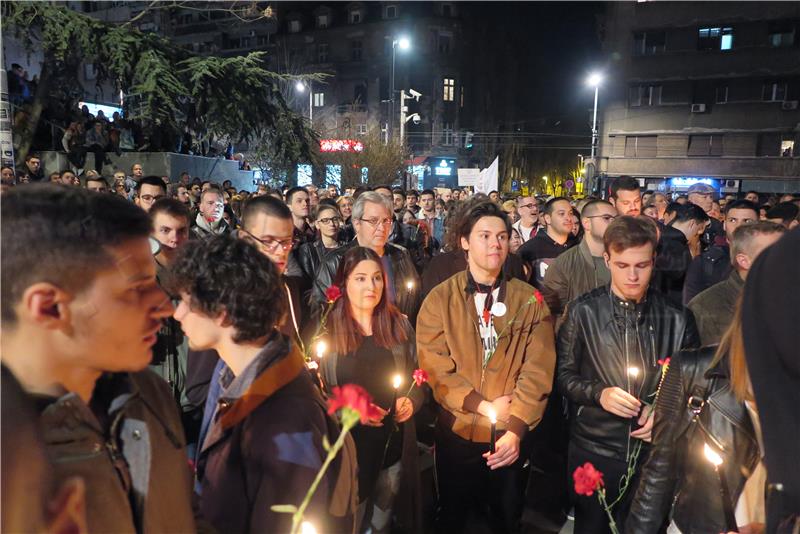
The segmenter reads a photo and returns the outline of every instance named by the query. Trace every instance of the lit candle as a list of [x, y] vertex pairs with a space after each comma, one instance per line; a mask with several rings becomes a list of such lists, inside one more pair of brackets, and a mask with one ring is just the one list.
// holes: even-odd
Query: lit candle
[[397, 394], [398, 390], [402, 383], [402, 376], [398, 374], [395, 374], [392, 379], [393, 391], [393, 395], [391, 405], [389, 409], [388, 415], [389, 417], [393, 416], [396, 411], [396, 406]]
[[316, 345], [316, 355], [318, 359], [322, 359], [327, 349], [327, 346], [325, 341], [323, 340], [319, 340]]
[[307, 521], [305, 521], [301, 523], [301, 529], [300, 527], [301, 534], [317, 534], [317, 530], [316, 529], [311, 522]]
[[726, 531], [731, 532], [738, 532], [737, 525], [726, 476], [724, 470], [720, 468], [723, 462], [721, 455], [714, 450], [705, 442], [704, 447], [705, 458], [713, 464], [719, 480], [720, 488], [720, 495], [721, 495], [726, 526]]
[[491, 424], [490, 447], [490, 453], [495, 453], [496, 449], [496, 429], [497, 417], [496, 413], [494, 409], [490, 409], [488, 416]]
[[639, 368], [635, 366], [630, 366], [627, 370], [628, 375], [631, 381], [631, 388], [629, 392], [633, 395], [637, 397], [637, 379], [640, 372]]
[[414, 286], [414, 281], [412, 280], [408, 280], [406, 283], [406, 287], [408, 292], [410, 292], [413, 290]]

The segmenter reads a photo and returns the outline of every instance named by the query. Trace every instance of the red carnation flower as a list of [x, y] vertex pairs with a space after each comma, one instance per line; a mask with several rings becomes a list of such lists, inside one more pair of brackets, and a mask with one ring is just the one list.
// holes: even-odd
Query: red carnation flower
[[577, 468], [573, 474], [575, 486], [575, 492], [580, 495], [591, 496], [598, 489], [604, 485], [602, 472], [598, 471], [590, 462], [586, 462], [583, 466]]
[[328, 413], [332, 415], [340, 409], [350, 409], [358, 412], [362, 424], [366, 423], [369, 419], [376, 419], [380, 417], [380, 413], [372, 402], [372, 398], [366, 390], [360, 386], [353, 384], [346, 384], [342, 387], [337, 386], [333, 388], [333, 393], [332, 397], [328, 399]]
[[660, 359], [657, 361], [658, 365], [664, 366], [668, 366], [670, 362], [671, 358], [669, 357], [667, 357], [663, 359]]
[[425, 383], [428, 381], [428, 374], [425, 370], [421, 369], [416, 369], [413, 373], [412, 377], [417, 387], [421, 387]]
[[342, 293], [339, 287], [334, 285], [330, 285], [332, 286], [327, 287], [325, 291], [326, 300], [331, 304], [333, 303], [341, 297]]

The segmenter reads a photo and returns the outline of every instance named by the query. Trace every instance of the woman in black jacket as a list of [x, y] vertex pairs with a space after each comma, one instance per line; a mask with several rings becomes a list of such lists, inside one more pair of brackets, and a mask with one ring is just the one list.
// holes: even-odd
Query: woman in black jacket
[[724, 471], [730, 491], [730, 505], [734, 510], [740, 532], [759, 533], [764, 531], [764, 495], [766, 484], [766, 473], [762, 461], [758, 418], [745, 361], [740, 311], [738, 305], [735, 317], [719, 346], [681, 351], [672, 358], [657, 397], [651, 454], [642, 470], [640, 482], [625, 527], [627, 534], [651, 534], [665, 530], [669, 534], [702, 534], [728, 532], [720, 489], [720, 482], [713, 465], [703, 452], [707, 446], [724, 458], [720, 470]]
[[[416, 431], [412, 415], [421, 407], [424, 396], [419, 387], [413, 387], [406, 398], [416, 365], [416, 348], [414, 332], [408, 320], [388, 299], [387, 278], [380, 257], [370, 249], [353, 246], [343, 255], [332, 284], [340, 289], [342, 295], [331, 308], [326, 326], [330, 351], [322, 360], [322, 375], [327, 391], [340, 384], [350, 383], [360, 385], [369, 392], [382, 415], [354, 428], [352, 434], [356, 447], [359, 470], [359, 531], [388, 532], [391, 526], [390, 520], [394, 509], [397, 527], [404, 531], [417, 532], [421, 530]], [[393, 388], [394, 376], [399, 376], [403, 382], [400, 389]]]

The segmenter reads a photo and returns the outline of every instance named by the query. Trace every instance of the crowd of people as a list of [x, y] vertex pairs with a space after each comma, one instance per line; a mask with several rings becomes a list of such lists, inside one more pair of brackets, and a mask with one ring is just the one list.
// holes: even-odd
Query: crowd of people
[[[304, 516], [321, 532], [558, 532], [572, 516], [576, 533], [792, 532], [800, 526], [800, 476], [795, 456], [800, 439], [796, 309], [800, 197], [747, 194], [718, 196], [713, 187], [698, 182], [682, 194], [642, 191], [637, 180], [623, 176], [611, 182], [606, 199], [472, 194], [469, 190], [405, 190], [385, 185], [347, 189], [311, 186], [249, 192], [182, 174], [177, 182], [146, 173], [140, 163], [110, 178], [66, 170], [45, 176], [40, 157], [29, 156], [21, 176], [2, 170], [2, 530], [73, 532], [289, 532], [293, 516], [273, 510], [273, 505], [299, 506], [342, 428], [325, 404], [344, 384], [357, 384], [369, 394], [372, 405], [316, 488]], [[603, 502], [572, 480], [588, 463], [602, 474]], [[720, 466], [702, 457], [704, 446], [724, 460]], [[407, 388], [418, 369], [427, 377], [422, 386]]]

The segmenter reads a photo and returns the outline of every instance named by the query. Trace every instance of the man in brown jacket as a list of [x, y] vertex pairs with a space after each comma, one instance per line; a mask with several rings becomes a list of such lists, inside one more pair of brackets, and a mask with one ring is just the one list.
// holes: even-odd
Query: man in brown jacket
[[[540, 295], [529, 284], [502, 276], [501, 269], [508, 252], [510, 221], [497, 205], [488, 201], [477, 205], [461, 220], [457, 231], [468, 258], [468, 268], [435, 287], [423, 303], [417, 322], [417, 346], [421, 367], [429, 373], [431, 386], [440, 409], [436, 430], [436, 462], [441, 511], [438, 528], [441, 532], [461, 532], [468, 515], [465, 510], [481, 511], [488, 503], [492, 527], [504, 531], [517, 530], [525, 481], [520, 445], [527, 432], [540, 422], [552, 386], [555, 358], [552, 318]], [[490, 452], [490, 414], [496, 415], [498, 427], [495, 452]]]

